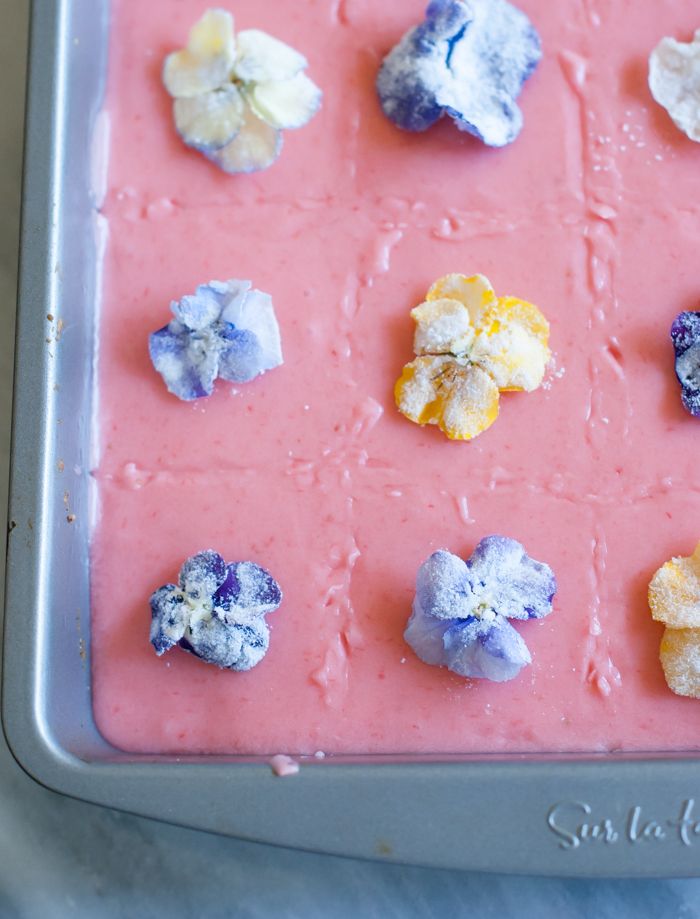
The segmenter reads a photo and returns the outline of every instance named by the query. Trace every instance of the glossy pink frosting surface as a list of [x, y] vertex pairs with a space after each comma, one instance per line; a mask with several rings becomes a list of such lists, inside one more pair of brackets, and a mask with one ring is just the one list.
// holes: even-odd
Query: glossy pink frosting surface
[[[146, 752], [338, 753], [675, 750], [699, 747], [698, 704], [668, 691], [657, 659], [662, 627], [651, 621], [645, 590], [655, 569], [673, 555], [689, 555], [700, 537], [700, 423], [683, 410], [674, 373], [669, 328], [678, 311], [700, 308], [698, 252], [700, 148], [677, 131], [646, 89], [647, 55], [666, 33], [687, 41], [700, 22], [692, 3], [663, 0], [519, 0], [543, 37], [544, 59], [520, 98], [526, 121], [521, 138], [504, 150], [488, 150], [446, 122], [422, 136], [402, 134], [382, 116], [372, 85], [381, 57], [422, 14], [423, 0], [379, 4], [371, 0], [238, 1], [229, 5], [239, 28], [262, 28], [306, 53], [311, 78], [324, 89], [323, 109], [306, 128], [286, 134], [282, 157], [268, 172], [229, 177], [178, 141], [159, 71], [165, 54], [181, 45], [206, 0], [114, 0], [106, 110], [111, 124], [107, 191], [102, 211], [108, 226], [99, 353], [100, 444], [96, 469], [98, 512], [92, 552], [92, 650], [95, 717], [104, 736], [122, 750]], [[532, 394], [504, 394], [497, 424], [472, 443], [451, 443], [436, 428], [418, 428], [397, 413], [391, 390], [412, 349], [411, 310], [438, 276], [451, 271], [487, 274], [497, 291], [535, 302], [551, 321], [555, 365], [544, 388]], [[466, 557], [483, 535], [510, 535], [554, 569], [560, 586], [548, 620], [518, 624], [534, 662], [509, 684], [471, 682], [420, 662], [402, 640], [419, 564], [440, 546]], [[281, 328], [285, 365], [238, 388], [220, 381], [212, 398], [189, 405], [169, 394], [148, 360], [147, 335], [169, 319], [169, 303], [210, 279], [246, 278], [272, 295]], [[284, 604], [270, 617], [271, 647], [263, 662], [247, 674], [220, 671], [177, 649], [158, 659], [148, 641], [150, 593], [176, 576], [185, 557], [210, 546], [231, 560], [251, 559], [269, 568], [284, 589]]]

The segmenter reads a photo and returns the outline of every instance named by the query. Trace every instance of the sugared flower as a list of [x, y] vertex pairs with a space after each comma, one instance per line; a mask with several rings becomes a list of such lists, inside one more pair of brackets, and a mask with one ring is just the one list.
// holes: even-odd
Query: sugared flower
[[177, 131], [185, 143], [203, 153], [224, 171], [230, 173], [246, 173], [268, 168], [278, 157], [282, 144], [282, 130], [302, 127], [313, 117], [321, 106], [321, 90], [303, 73], [308, 63], [304, 56], [286, 44], [260, 30], [250, 29], [234, 35], [233, 16], [223, 9], [211, 9], [206, 12], [192, 28], [186, 48], [170, 54], [166, 59], [163, 70], [163, 84], [174, 99], [173, 114]]
[[505, 0], [433, 0], [428, 5], [424, 22], [410, 30], [384, 59], [377, 78], [377, 89], [384, 112], [398, 127], [411, 131], [425, 131], [445, 115], [451, 117], [458, 128], [475, 136], [488, 145], [498, 147], [512, 142], [522, 129], [523, 117], [516, 100], [525, 82], [535, 69], [541, 57], [541, 47], [538, 34], [526, 15]]
[[649, 63], [649, 84], [653, 99], [668, 111], [675, 125], [692, 140], [700, 143], [700, 28], [695, 33], [693, 41], [686, 43], [680, 42], [671, 37], [665, 37], [652, 52]]
[[419, 658], [427, 664], [443, 666], [464, 677], [488, 679], [497, 682], [513, 679], [531, 659], [527, 646], [508, 620], [542, 619], [552, 611], [552, 601], [556, 591], [556, 581], [550, 566], [529, 558], [520, 542], [506, 537], [490, 536], [480, 541], [470, 559], [466, 561], [444, 549], [433, 553], [419, 569], [412, 613], [403, 636]]
[[675, 367], [676, 375], [681, 385], [681, 398], [686, 409], [695, 417], [700, 417], [700, 312], [694, 311], [687, 311], [679, 314], [672, 325], [671, 336], [675, 352]]
[[522, 390], [530, 392], [540, 387], [550, 355], [548, 344], [550, 325], [536, 306], [513, 297], [497, 297], [487, 278], [481, 275], [467, 276], [452, 273], [440, 279], [430, 288], [425, 302], [412, 310], [411, 315], [416, 324], [414, 343], [415, 360], [406, 365], [395, 387], [395, 397], [398, 408], [411, 421], [421, 424], [437, 424], [450, 439], [471, 440], [489, 427], [498, 417], [500, 392]]
[[150, 598], [151, 614], [150, 640], [159, 657], [176, 644], [204, 661], [226, 669], [241, 671], [249, 670], [261, 661], [269, 647], [269, 628], [264, 616], [280, 607], [282, 595], [279, 585], [267, 570], [250, 561], [228, 563], [214, 550], [206, 550], [188, 558], [181, 568], [177, 585], [167, 584], [156, 590]]
[[153, 365], [163, 378], [169, 391], [182, 400], [192, 400], [211, 395], [217, 376], [231, 382], [242, 383], [282, 364], [280, 334], [271, 298], [268, 294], [251, 288], [251, 282], [232, 279], [226, 282], [212, 281], [197, 288], [196, 292], [170, 304], [175, 318], [166, 326], [149, 336], [149, 352]]
[[654, 575], [649, 585], [648, 598], [653, 618], [666, 626], [660, 648], [660, 659], [669, 688], [678, 695], [700, 698], [700, 542], [691, 557], [674, 557], [663, 565]]

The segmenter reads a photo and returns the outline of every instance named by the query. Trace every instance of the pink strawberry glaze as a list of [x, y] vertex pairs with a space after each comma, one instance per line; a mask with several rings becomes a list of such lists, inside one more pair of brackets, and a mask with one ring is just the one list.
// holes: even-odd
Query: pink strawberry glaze
[[[491, 151], [445, 124], [422, 136], [406, 136], [382, 118], [372, 83], [381, 56], [422, 13], [423, 0], [378, 4], [371, 0], [236, 1], [232, 6], [239, 28], [261, 27], [306, 52], [311, 76], [325, 91], [323, 110], [306, 128], [287, 133], [282, 157], [267, 173], [229, 178], [178, 142], [159, 77], [160, 64], [206, 7], [206, 0], [149, 3], [114, 0], [107, 110], [112, 135], [105, 214], [109, 229], [99, 358], [100, 456], [95, 472], [100, 510], [92, 552], [94, 711], [100, 730], [117, 748], [143, 752], [336, 753], [675, 750], [699, 747], [697, 703], [675, 697], [665, 686], [657, 656], [661, 629], [650, 618], [644, 593], [654, 569], [673, 554], [689, 554], [700, 536], [700, 424], [683, 411], [673, 373], [668, 328], [679, 310], [698, 307], [697, 244], [700, 220], [696, 191], [700, 149], [677, 132], [645, 88], [647, 54], [664, 33], [687, 39], [698, 24], [691, 5], [671, 0], [520, 0], [543, 37], [545, 58], [521, 97], [526, 129], [513, 146]], [[557, 373], [535, 394], [506, 394], [495, 426], [471, 444], [448, 443], [438, 431], [410, 425], [393, 408], [392, 384], [411, 353], [410, 311], [436, 277], [448, 271], [485, 272], [498, 291], [537, 302], [551, 321]], [[535, 659], [517, 680], [503, 685], [469, 682], [418, 661], [402, 640], [418, 564], [438, 546], [466, 555], [490, 532], [513, 536], [553, 567], [560, 583], [555, 612], [548, 620], [518, 626]], [[210, 278], [246, 277], [273, 295], [282, 330], [285, 366], [243, 387], [219, 384], [214, 397], [191, 406], [169, 395], [147, 359], [147, 334], [168, 320], [168, 303]], [[176, 649], [159, 660], [148, 643], [148, 595], [175, 577], [182, 559], [205, 547], [267, 565], [284, 587], [284, 605], [271, 617], [272, 643], [265, 661], [246, 675], [219, 671]]]

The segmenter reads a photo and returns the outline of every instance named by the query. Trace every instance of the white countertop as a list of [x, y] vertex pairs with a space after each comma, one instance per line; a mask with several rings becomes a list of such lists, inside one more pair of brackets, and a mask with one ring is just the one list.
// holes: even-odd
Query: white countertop
[[[36, 919], [137, 917], [260, 917], [325, 919], [415, 917], [508, 917], [626, 919], [700, 919], [700, 881], [567, 881], [487, 876], [353, 861], [258, 846], [155, 823], [61, 797], [36, 785], [16, 766], [4, 743], [0, 743], [0, 919]], [[0, 53], [4, 78], [0, 86], [0, 312], [6, 324], [0, 337], [0, 509], [6, 505], [12, 349], [19, 192], [25, 41], [28, 0], [0, 0], [3, 22], [0, 32]]]

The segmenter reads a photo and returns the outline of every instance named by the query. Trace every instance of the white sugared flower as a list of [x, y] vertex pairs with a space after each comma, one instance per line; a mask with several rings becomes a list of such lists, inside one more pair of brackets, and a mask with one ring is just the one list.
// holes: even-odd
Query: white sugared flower
[[651, 54], [649, 64], [649, 86], [654, 99], [667, 110], [675, 125], [693, 141], [700, 142], [700, 29], [698, 29], [691, 43], [682, 43], [670, 37], [664, 37]]
[[246, 173], [268, 168], [278, 157], [282, 144], [282, 130], [304, 126], [320, 109], [322, 92], [303, 72], [309, 63], [301, 53], [263, 31], [251, 28], [235, 35], [233, 16], [223, 9], [211, 9], [206, 12], [191, 30], [186, 48], [168, 55], [163, 68], [163, 83], [174, 100], [173, 111], [177, 132], [186, 144], [198, 150], [228, 173]]

